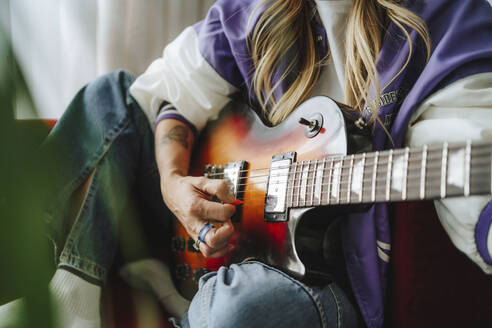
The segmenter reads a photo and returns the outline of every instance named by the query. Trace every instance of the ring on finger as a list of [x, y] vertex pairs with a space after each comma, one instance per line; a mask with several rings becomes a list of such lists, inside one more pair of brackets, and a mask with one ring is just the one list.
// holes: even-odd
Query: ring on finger
[[196, 245], [197, 250], [201, 242], [202, 243], [206, 244], [205, 239], [206, 234], [207, 234], [210, 230], [215, 228], [215, 226], [209, 223], [206, 223], [200, 230], [199, 234], [194, 246]]

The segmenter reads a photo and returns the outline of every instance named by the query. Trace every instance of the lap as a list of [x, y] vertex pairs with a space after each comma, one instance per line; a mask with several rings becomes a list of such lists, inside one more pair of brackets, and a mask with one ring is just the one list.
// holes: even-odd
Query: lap
[[276, 269], [259, 262], [250, 261], [244, 263], [232, 265], [228, 268], [224, 267], [220, 268], [218, 272], [205, 275], [200, 281], [200, 288], [193, 300], [187, 315], [183, 322], [183, 327], [314, 327], [357, 327], [357, 317], [356, 312], [341, 289], [333, 283], [321, 288], [312, 288], [305, 285]]

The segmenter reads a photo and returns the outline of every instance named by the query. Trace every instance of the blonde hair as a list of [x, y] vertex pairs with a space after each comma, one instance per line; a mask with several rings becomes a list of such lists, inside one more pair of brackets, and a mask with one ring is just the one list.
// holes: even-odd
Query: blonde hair
[[[316, 51], [314, 36], [311, 28], [312, 8], [306, 4], [307, 0], [264, 0], [251, 15], [250, 22], [254, 12], [263, 6], [267, 6], [253, 29], [248, 46], [254, 65], [253, 78], [253, 90], [261, 106], [272, 124], [278, 124], [283, 120], [301, 103], [308, 98], [320, 74], [322, 66], [327, 62]], [[409, 10], [399, 5], [397, 0], [354, 0], [349, 14], [346, 35], [345, 96], [345, 103], [357, 111], [362, 112], [365, 105], [369, 106], [374, 121], [378, 121], [379, 99], [381, 92], [386, 86], [380, 88], [376, 65], [377, 57], [380, 51], [385, 30], [384, 19], [389, 19], [402, 31], [409, 43], [409, 52], [405, 64], [387, 85], [396, 79], [408, 65], [414, 50], [408, 27], [416, 31], [425, 43], [428, 59], [430, 55], [430, 38], [426, 24], [421, 18]], [[274, 94], [283, 81], [292, 75], [296, 77], [278, 100]], [[281, 77], [273, 83], [273, 77], [279, 68], [286, 53], [294, 53], [287, 66], [281, 70]], [[374, 96], [369, 92], [372, 85]]]

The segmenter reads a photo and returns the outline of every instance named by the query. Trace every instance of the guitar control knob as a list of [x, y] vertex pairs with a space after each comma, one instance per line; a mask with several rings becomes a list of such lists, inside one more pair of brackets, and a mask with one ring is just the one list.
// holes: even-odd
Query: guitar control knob
[[319, 124], [317, 120], [315, 119], [309, 121], [306, 119], [301, 117], [299, 120], [299, 123], [308, 127], [310, 131], [313, 131], [317, 129]]
[[175, 270], [176, 278], [179, 280], [186, 280], [189, 278], [190, 278], [191, 273], [191, 269], [190, 265], [186, 264], [178, 264], [177, 266], [176, 264]]
[[171, 244], [171, 250], [175, 252], [180, 251], [184, 251], [185, 249], [185, 239], [182, 237], [172, 237]]
[[319, 113], [315, 113], [309, 120], [304, 118], [303, 117], [299, 118], [298, 122], [303, 125], [305, 125], [305, 133], [306, 137], [312, 138], [318, 134], [322, 128], [323, 124], [323, 118], [321, 114]]
[[310, 126], [311, 124], [311, 122], [306, 119], [301, 117], [298, 122], [303, 125]]

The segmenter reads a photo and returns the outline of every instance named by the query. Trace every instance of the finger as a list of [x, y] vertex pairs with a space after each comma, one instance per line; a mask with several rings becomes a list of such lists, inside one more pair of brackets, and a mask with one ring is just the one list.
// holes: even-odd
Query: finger
[[[221, 249], [211, 253], [208, 253], [206, 257], [209, 258], [215, 258], [222, 257], [228, 254], [234, 247], [233, 245], [226, 245], [225, 247]], [[205, 257], [204, 250], [200, 249], [200, 250]], [[204, 249], [205, 248], [209, 246], [204, 245]], [[202, 248], [202, 246], [199, 247]], [[201, 245], [203, 245], [202, 243]]]
[[232, 236], [234, 232], [234, 228], [231, 222], [229, 221], [224, 224], [223, 226], [215, 227], [207, 232], [205, 235], [205, 242], [200, 243], [199, 246], [201, 253], [206, 257], [218, 257], [220, 253], [221, 257], [229, 251], [224, 249], [231, 245], [229, 245], [229, 241]]
[[204, 178], [206, 179], [200, 181], [200, 185], [196, 187], [208, 194], [217, 196], [220, 200], [226, 203], [234, 203], [236, 199], [230, 190], [225, 180], [217, 179], [208, 179]]
[[215, 250], [221, 249], [228, 244], [230, 239], [234, 233], [234, 228], [230, 220], [222, 225], [214, 228], [208, 231], [204, 238], [205, 240], [205, 244]]
[[200, 218], [210, 220], [214, 220], [224, 222], [228, 221], [235, 212], [235, 206], [227, 204], [222, 204], [215, 202], [210, 201], [203, 199], [199, 199], [197, 205], [198, 211], [197, 209], [197, 214]]
[[[229, 219], [224, 223], [219, 223], [213, 224], [214, 228], [210, 229], [205, 235], [205, 242], [210, 248], [215, 250], [222, 248], [229, 243], [229, 240], [232, 236], [234, 232], [234, 227]], [[196, 241], [201, 231], [205, 225], [210, 223], [210, 221], [205, 220], [198, 218], [194, 218], [192, 223], [188, 226], [184, 226], [189, 235]]]

